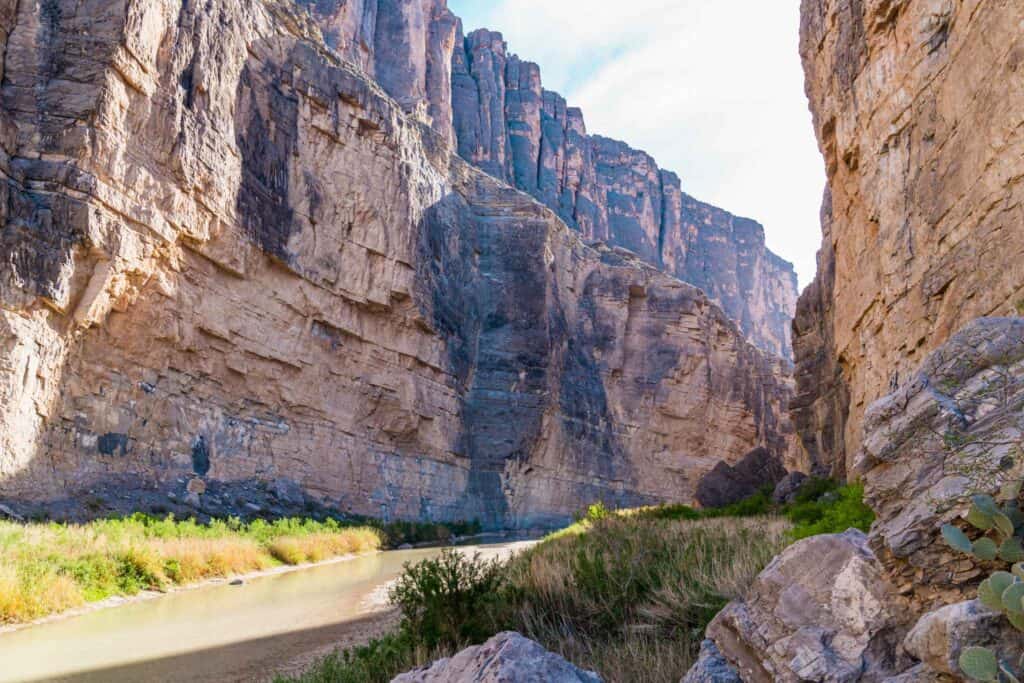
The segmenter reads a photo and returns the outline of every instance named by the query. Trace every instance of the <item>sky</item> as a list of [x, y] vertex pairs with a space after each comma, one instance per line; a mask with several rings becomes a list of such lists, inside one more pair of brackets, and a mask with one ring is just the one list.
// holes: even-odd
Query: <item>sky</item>
[[503, 32], [511, 52], [540, 65], [545, 88], [563, 93], [571, 105], [582, 107], [589, 132], [623, 140], [651, 154], [661, 167], [679, 173], [685, 192], [741, 216], [753, 218], [765, 225], [768, 247], [795, 265], [802, 288], [815, 276], [815, 255], [821, 241], [819, 211], [825, 180], [824, 165], [816, 144], [803, 85], [803, 75], [798, 52], [799, 0], [543, 0], [449, 0], [448, 6], [462, 19], [467, 32], [484, 27]]

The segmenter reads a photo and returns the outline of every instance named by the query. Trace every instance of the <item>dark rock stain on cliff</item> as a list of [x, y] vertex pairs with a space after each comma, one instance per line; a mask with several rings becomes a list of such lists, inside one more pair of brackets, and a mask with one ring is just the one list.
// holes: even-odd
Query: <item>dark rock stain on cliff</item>
[[236, 119], [237, 142], [242, 161], [242, 182], [237, 199], [237, 209], [243, 226], [249, 236], [268, 254], [286, 263], [290, 261], [288, 242], [297, 225], [289, 196], [291, 165], [298, 141], [298, 97], [288, 91], [289, 81], [286, 70], [263, 66], [263, 73], [257, 74], [258, 65], [246, 64], [239, 82]]

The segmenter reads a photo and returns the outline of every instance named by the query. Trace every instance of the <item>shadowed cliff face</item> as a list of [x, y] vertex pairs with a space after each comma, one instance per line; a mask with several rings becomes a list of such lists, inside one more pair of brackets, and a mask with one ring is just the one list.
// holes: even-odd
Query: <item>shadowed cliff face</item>
[[[4, 238], [18, 256], [0, 264], [0, 498], [7, 502], [85, 500], [87, 490], [115, 491], [123, 506], [151, 503], [199, 476], [211, 484], [194, 507], [222, 510], [241, 504], [228, 495], [266, 483], [354, 514], [442, 520], [478, 518], [491, 527], [561, 523], [594, 499], [619, 504], [691, 500], [696, 481], [722, 459], [732, 463], [758, 444], [786, 454], [792, 433], [783, 411], [790, 392], [780, 362], [760, 353], [704, 294], [619, 249], [589, 247], [546, 206], [458, 158], [451, 146], [452, 117], [435, 117], [433, 64], [446, 63], [443, 5], [358, 24], [422, 21], [428, 35], [420, 101], [391, 97], [367, 74], [337, 59], [305, 12], [272, 2], [228, 0], [209, 7], [164, 0], [124, 3], [94, 1], [91, 22], [57, 1], [42, 31], [38, 7], [22, 3], [1, 12], [6, 61], [3, 90]], [[22, 105], [25, 92], [9, 69], [53, 53], [47, 64], [77, 64], [62, 52], [81, 33], [97, 47], [74, 79], [38, 74], [32, 97], [54, 88], [48, 110]]]
[[826, 162], [830, 193], [817, 281], [802, 296], [794, 330], [799, 398], [795, 420], [821, 471], [850, 472], [860, 446], [862, 417], [869, 403], [903, 386], [922, 359], [970, 321], [981, 316], [1021, 314], [1024, 295], [1021, 165], [1024, 134], [1021, 119], [1024, 9], [1019, 4], [973, 0], [886, 1], [868, 0], [803, 0], [801, 49], [816, 132]]

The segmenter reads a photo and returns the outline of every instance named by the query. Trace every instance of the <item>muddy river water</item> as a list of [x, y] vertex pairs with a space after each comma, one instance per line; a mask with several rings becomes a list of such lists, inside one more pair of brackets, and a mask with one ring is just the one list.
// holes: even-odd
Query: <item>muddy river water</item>
[[[253, 578], [238, 586], [218, 584], [100, 610], [0, 635], [0, 683], [35, 681], [70, 681], [82, 683], [237, 681], [268, 681], [276, 672], [334, 649], [337, 645], [360, 641], [381, 631], [392, 619], [386, 598], [387, 586], [399, 576], [404, 563], [438, 555], [440, 548], [389, 551], [282, 574]], [[527, 546], [529, 541], [458, 548], [463, 552], [501, 558]]]

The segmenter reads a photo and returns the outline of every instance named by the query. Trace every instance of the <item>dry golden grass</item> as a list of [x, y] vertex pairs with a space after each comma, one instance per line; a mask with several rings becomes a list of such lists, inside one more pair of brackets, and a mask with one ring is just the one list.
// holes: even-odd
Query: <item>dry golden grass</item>
[[85, 601], [81, 591], [75, 582], [68, 576], [53, 572], [29, 578], [20, 577], [17, 571], [12, 566], [0, 566], [0, 623], [27, 621], [47, 615], [81, 606]]
[[363, 551], [374, 546], [374, 532], [367, 530], [352, 530], [357, 533], [343, 535], [323, 533], [316, 533], [303, 536], [292, 536], [279, 538], [270, 544], [269, 551], [274, 558], [286, 564], [294, 565], [310, 562], [319, 562], [330, 558]]
[[762, 569], [787, 543], [788, 522], [777, 518], [725, 518], [673, 521], [644, 519], [640, 516], [617, 516], [584, 525], [540, 545], [509, 563], [510, 581], [519, 597], [512, 619], [512, 626], [578, 665], [598, 671], [608, 681], [677, 682], [693, 662], [706, 624], [728, 601], [742, 596]]
[[[501, 586], [490, 588], [491, 575], [478, 561], [425, 562], [408, 571], [398, 596], [405, 618], [402, 629], [369, 647], [325, 659], [297, 679], [278, 678], [280, 683], [322, 683], [326, 681], [386, 683], [394, 676], [508, 629], [518, 631], [583, 668], [597, 671], [609, 683], [677, 683], [694, 662], [707, 622], [731, 599], [742, 596], [764, 566], [787, 544], [788, 522], [769, 517], [697, 519], [665, 519], [663, 508], [639, 513], [608, 516], [580, 523], [551, 537], [500, 567]], [[432, 648], [429, 635], [444, 635], [440, 652]]]
[[382, 542], [380, 531], [368, 528], [343, 528], [336, 524], [294, 520], [245, 524], [235, 521], [199, 525], [193, 521], [160, 520], [137, 516], [128, 519], [99, 521], [84, 525], [0, 523], [0, 624], [24, 622], [116, 595], [131, 595], [143, 590], [163, 590], [169, 587], [264, 570], [279, 564], [316, 562], [348, 554], [380, 549]]

